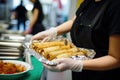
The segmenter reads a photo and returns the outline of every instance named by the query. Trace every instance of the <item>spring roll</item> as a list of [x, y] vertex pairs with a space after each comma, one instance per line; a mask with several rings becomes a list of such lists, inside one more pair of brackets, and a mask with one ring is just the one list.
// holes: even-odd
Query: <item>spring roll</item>
[[86, 53], [81, 52], [77, 52], [73, 54], [73, 56], [84, 55]]
[[70, 48], [72, 49], [63, 50], [55, 51], [48, 53], [48, 54], [51, 60], [52, 59], [53, 59], [57, 57], [58, 55], [66, 53], [73, 53], [78, 51], [78, 49], [76, 48]]
[[50, 53], [50, 52], [62, 50], [69, 49], [71, 48], [70, 45], [67, 45], [63, 46], [54, 46], [46, 48], [43, 48], [43, 52], [46, 53]]
[[58, 46], [54, 46], [52, 47], [44, 48], [43, 51], [45, 53], [47, 53], [58, 50], [61, 48]]
[[32, 49], [39, 53], [41, 53], [41, 51], [45, 48], [56, 46], [61, 46], [65, 45], [64, 42], [58, 41], [55, 41], [51, 42], [46, 42], [42, 43], [38, 42], [33, 42], [31, 46]]
[[71, 53], [63, 53], [65, 54], [61, 54], [55, 57], [58, 59], [59, 58], [70, 58], [72, 56]]
[[59, 58], [69, 58], [73, 56], [84, 55], [84, 53], [82, 52], [77, 52], [75, 53], [67, 53], [61, 54], [56, 56], [57, 60]]
[[55, 46], [60, 46], [65, 45], [64, 42], [58, 41], [55, 41], [51, 42], [46, 42], [37, 44], [36, 46], [38, 46], [38, 48], [45, 48]]

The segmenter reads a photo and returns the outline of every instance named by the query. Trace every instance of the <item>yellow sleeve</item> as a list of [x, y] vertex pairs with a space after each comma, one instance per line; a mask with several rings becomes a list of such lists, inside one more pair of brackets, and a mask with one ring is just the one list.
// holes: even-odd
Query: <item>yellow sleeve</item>
[[80, 5], [84, 0], [78, 0], [77, 3], [77, 9]]

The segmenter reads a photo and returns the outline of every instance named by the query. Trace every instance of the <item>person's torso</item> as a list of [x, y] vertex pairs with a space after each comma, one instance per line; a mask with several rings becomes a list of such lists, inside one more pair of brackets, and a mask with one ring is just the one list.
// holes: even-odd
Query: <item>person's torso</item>
[[[100, 2], [96, 2], [93, 0], [84, 0], [86, 1], [84, 5], [83, 3], [80, 8], [77, 10], [76, 15], [77, 17], [74, 23], [73, 22], [73, 26], [71, 30], [71, 37], [74, 44], [78, 47], [89, 48], [97, 50], [95, 51], [101, 54], [98, 54], [98, 57], [102, 56], [107, 55], [109, 43], [109, 38], [110, 30], [109, 32], [110, 27], [108, 26], [111, 26], [112, 22], [111, 23], [111, 25], [109, 21], [110, 21], [112, 21], [108, 19], [112, 19], [108, 16], [110, 15], [110, 10], [113, 10], [107, 7], [112, 5], [109, 3], [108, 2], [108, 6], [107, 5], [105, 10], [103, 10], [103, 11], [99, 18], [98, 18], [96, 22], [94, 20], [96, 16], [97, 16], [100, 11], [100, 10], [105, 2], [107, 2], [107, 0], [104, 0]], [[94, 24], [92, 23], [95, 22]]]
[[44, 18], [44, 16], [42, 6], [39, 2], [36, 2], [34, 5], [32, 12], [36, 9], [38, 9], [39, 12], [38, 17], [36, 21], [36, 25], [37, 23], [41, 24]]
[[[115, 18], [111, 18], [111, 16], [114, 16], [110, 14], [114, 13], [113, 9], [112, 8], [114, 5], [115, 4], [120, 4], [120, 2], [118, 3], [117, 2], [113, 4], [111, 5], [111, 2], [110, 2], [99, 18], [97, 19], [96, 23], [92, 26], [95, 18], [97, 15], [99, 11], [105, 2], [109, 0], [105, 0], [101, 1], [102, 2], [95, 3], [94, 0], [84, 0], [87, 1], [83, 4], [81, 6], [76, 13], [77, 18], [76, 19], [71, 30], [70, 35], [71, 33], [72, 42], [78, 47], [80, 47], [94, 49], [96, 52], [95, 58], [98, 57], [100, 57], [108, 54], [109, 40], [110, 34], [114, 33], [115, 34], [120, 34], [120, 27], [113, 28], [116, 20], [110, 20]], [[119, 67], [118, 69], [105, 71], [94, 71], [84, 70], [81, 72], [75, 72], [72, 74], [73, 78], [73, 80], [79, 80], [77, 79], [86, 80], [116, 80], [120, 79], [118, 75], [117, 75], [120, 71]], [[114, 26], [119, 26], [119, 24], [118, 24], [120, 21], [119, 19], [118, 19], [117, 25]], [[90, 3], [86, 3], [89, 1], [90, 1]], [[110, 1], [114, 1], [112, 0], [110, 0]], [[118, 5], [117, 5], [118, 7], [120, 6]], [[118, 17], [120, 17], [119, 14]], [[87, 4], [87, 8], [86, 6]], [[109, 6], [113, 6], [111, 7]], [[112, 21], [114, 22], [111, 22]], [[112, 30], [113, 29], [115, 30]]]
[[17, 18], [20, 19], [26, 19], [27, 17], [27, 9], [23, 6], [21, 5], [16, 8], [17, 14]]

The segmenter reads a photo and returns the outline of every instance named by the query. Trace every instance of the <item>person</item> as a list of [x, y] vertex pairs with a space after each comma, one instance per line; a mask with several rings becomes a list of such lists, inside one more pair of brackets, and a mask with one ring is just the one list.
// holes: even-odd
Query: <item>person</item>
[[95, 57], [93, 59], [85, 60], [74, 60], [70, 58], [54, 59], [53, 61], [57, 63], [57, 65], [55, 66], [50, 66], [43, 63], [44, 66], [51, 71], [58, 72], [68, 70], [72, 70], [72, 80], [119, 80], [120, 78], [118, 74], [119, 72], [120, 74], [120, 44], [119, 46], [120, 40], [120, 14], [120, 2], [119, 0], [113, 1], [115, 0], [84, 0], [76, 12], [76, 14], [74, 18], [54, 28], [49, 29], [44, 31], [37, 34], [32, 37], [32, 40], [37, 40], [39, 39], [43, 40], [51, 38], [58, 35], [64, 34], [68, 32], [70, 32], [72, 42], [73, 42], [75, 46], [90, 49], [94, 49], [96, 53]]
[[20, 30], [20, 24], [23, 24], [24, 30], [26, 30], [26, 26], [27, 14], [27, 10], [23, 5], [23, 0], [20, 1], [20, 5], [18, 5], [14, 11], [15, 11], [15, 15], [17, 20], [17, 29]]
[[25, 34], [33, 34], [33, 35], [37, 33], [45, 30], [45, 27], [42, 22], [43, 22], [44, 16], [42, 8], [42, 6], [39, 0], [30, 0], [34, 5], [33, 9], [32, 10], [33, 15], [31, 20], [30, 23], [29, 27], [28, 28], [25, 32]]

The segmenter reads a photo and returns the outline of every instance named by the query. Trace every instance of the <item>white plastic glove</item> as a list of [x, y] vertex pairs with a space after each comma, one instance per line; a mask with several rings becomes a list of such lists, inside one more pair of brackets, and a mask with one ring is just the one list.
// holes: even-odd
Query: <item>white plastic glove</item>
[[38, 33], [32, 37], [32, 40], [44, 40], [42, 41], [48, 40], [57, 36], [57, 29], [55, 28], [51, 28], [49, 29]]
[[70, 58], [65, 58], [61, 59], [56, 59], [52, 61], [58, 64], [55, 66], [50, 66], [43, 63], [44, 66], [51, 71], [58, 72], [67, 70], [71, 70], [77, 72], [81, 72], [83, 67], [83, 64], [81, 60], [74, 60]]

